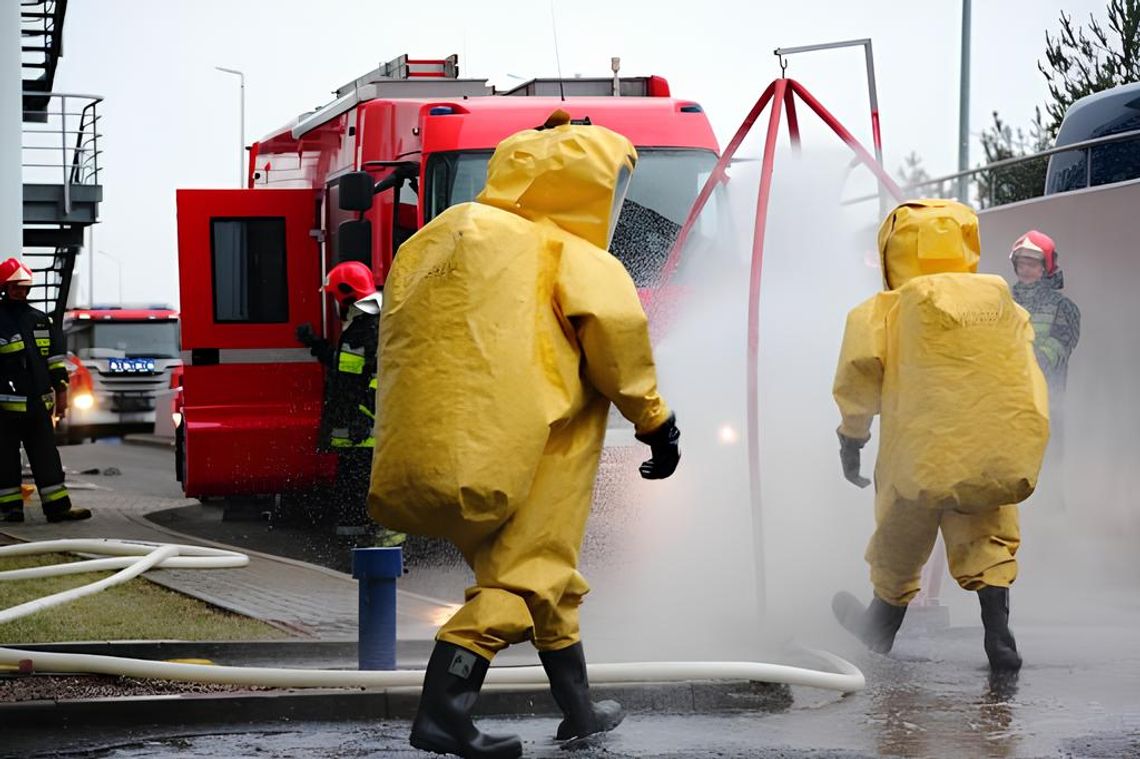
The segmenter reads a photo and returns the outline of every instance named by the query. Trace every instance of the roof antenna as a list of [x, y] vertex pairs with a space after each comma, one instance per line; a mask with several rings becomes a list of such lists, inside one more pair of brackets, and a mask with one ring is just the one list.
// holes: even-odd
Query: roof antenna
[[559, 84], [560, 96], [562, 101], [565, 102], [564, 82], [562, 76], [560, 61], [560, 57], [558, 45], [558, 39], [555, 12], [554, 0], [550, 0], [550, 10], [552, 25], [552, 31]]

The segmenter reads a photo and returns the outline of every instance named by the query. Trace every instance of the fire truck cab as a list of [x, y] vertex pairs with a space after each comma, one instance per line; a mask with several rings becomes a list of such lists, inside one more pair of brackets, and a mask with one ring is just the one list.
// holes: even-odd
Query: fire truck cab
[[[181, 369], [178, 312], [166, 306], [96, 306], [66, 312], [63, 323], [75, 384], [68, 413], [56, 428], [57, 437], [66, 442], [77, 442], [83, 439], [155, 431], [157, 398], [169, 390]], [[164, 408], [160, 412], [168, 417], [171, 411]]]
[[324, 274], [337, 263], [354, 259], [368, 264], [381, 288], [400, 245], [447, 206], [473, 200], [485, 182], [488, 159], [499, 141], [514, 132], [542, 124], [556, 108], [624, 134], [636, 145], [640, 156], [612, 248], [642, 288], [653, 281], [695, 197], [715, 164], [719, 146], [699, 104], [671, 97], [667, 82], [659, 77], [550, 80], [536, 79], [501, 93], [482, 80], [458, 78], [457, 57], [433, 61], [409, 60], [405, 55], [337, 89], [337, 98], [250, 146], [247, 189], [178, 190], [177, 196], [183, 354], [185, 365], [177, 428], [178, 474], [188, 497], [245, 496], [305, 491], [332, 481], [335, 458], [315, 452], [323, 386], [322, 366], [295, 340], [296, 327], [307, 322], [332, 341], [339, 330], [334, 304], [319, 292]]

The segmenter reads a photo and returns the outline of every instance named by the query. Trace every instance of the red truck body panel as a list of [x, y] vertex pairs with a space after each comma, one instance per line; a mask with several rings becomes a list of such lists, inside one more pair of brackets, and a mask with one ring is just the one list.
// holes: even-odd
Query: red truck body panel
[[[357, 103], [315, 125], [285, 127], [251, 146], [248, 185], [246, 190], [179, 190], [178, 198], [183, 344], [186, 361], [181, 404], [184, 491], [190, 496], [251, 495], [301, 490], [332, 481], [336, 458], [315, 453], [323, 383], [322, 367], [296, 341], [294, 333], [299, 324], [326, 325], [329, 339], [335, 339], [337, 317], [318, 292], [324, 273], [335, 260], [331, 241], [341, 223], [358, 216], [339, 209], [336, 199], [338, 177], [350, 171], [367, 170], [380, 182], [398, 161], [418, 163], [418, 197], [400, 195], [399, 225], [411, 231], [424, 224], [428, 161], [433, 154], [460, 151], [491, 151], [506, 135], [541, 124], [557, 108], [624, 134], [638, 147], [698, 150], [715, 154], [719, 148], [707, 119], [697, 104], [668, 97], [668, 84], [655, 76], [647, 80], [649, 97], [558, 97], [378, 98]], [[218, 277], [213, 229], [216, 222], [252, 220], [283, 220], [288, 313], [275, 312], [275, 322], [260, 323], [220, 320], [216, 286], [233, 289]], [[363, 214], [372, 227], [372, 268], [379, 286], [385, 281], [392, 259], [394, 192], [376, 194], [371, 209]], [[250, 250], [229, 256], [227, 266], [268, 254], [249, 241]]]

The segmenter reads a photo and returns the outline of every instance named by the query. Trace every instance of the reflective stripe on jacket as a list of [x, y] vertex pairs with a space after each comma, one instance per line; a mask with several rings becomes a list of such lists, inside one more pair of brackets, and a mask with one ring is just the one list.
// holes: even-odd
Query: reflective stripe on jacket
[[326, 375], [324, 402], [319, 440], [320, 447], [325, 450], [374, 446], [372, 431], [374, 416], [377, 364], [376, 351], [378, 338], [379, 316], [358, 311], [344, 328], [338, 341], [332, 363]]

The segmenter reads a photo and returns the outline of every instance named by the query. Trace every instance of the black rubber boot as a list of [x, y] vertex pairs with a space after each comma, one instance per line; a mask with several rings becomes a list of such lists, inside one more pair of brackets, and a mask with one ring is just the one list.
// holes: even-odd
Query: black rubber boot
[[981, 607], [981, 616], [985, 631], [984, 646], [992, 670], [996, 672], [1016, 672], [1022, 667], [1022, 659], [1017, 651], [1014, 638], [1008, 627], [1009, 613], [1009, 589], [1002, 587], [986, 587], [977, 591]]
[[413, 747], [440, 754], [451, 754], [470, 759], [515, 759], [522, 754], [521, 740], [516, 736], [488, 735], [479, 731], [472, 721], [471, 716], [490, 663], [487, 659], [454, 644], [437, 641], [428, 663], [417, 715], [412, 726], [410, 742]]
[[564, 717], [556, 732], [556, 740], [567, 740], [610, 731], [617, 727], [625, 717], [625, 712], [617, 701], [607, 700], [595, 703], [590, 700], [589, 687], [583, 647], [580, 642], [566, 648], [555, 651], [540, 652], [539, 656], [551, 685], [551, 692]]
[[21, 523], [25, 521], [24, 513], [22, 508], [16, 508], [14, 509], [10, 509], [0, 510], [0, 522], [11, 523]]
[[903, 621], [907, 607], [890, 604], [875, 596], [869, 607], [865, 607], [850, 593], [840, 592], [833, 598], [832, 605], [833, 612], [840, 624], [864, 643], [871, 650], [881, 654], [887, 654], [891, 650], [897, 633]]
[[72, 507], [66, 510], [46, 513], [45, 516], [48, 522], [78, 521], [91, 518], [92, 513], [89, 509]]

